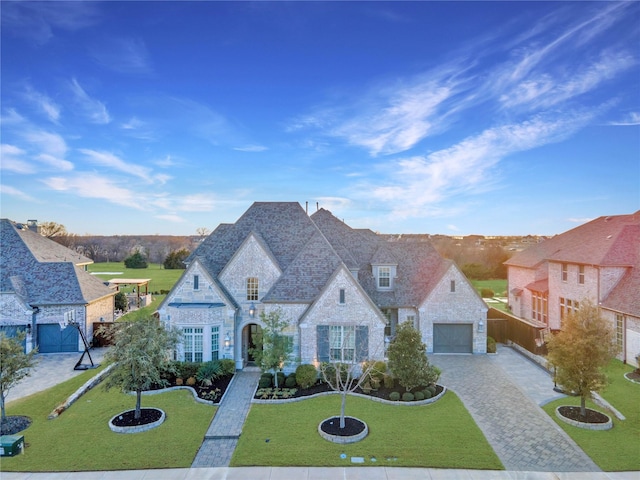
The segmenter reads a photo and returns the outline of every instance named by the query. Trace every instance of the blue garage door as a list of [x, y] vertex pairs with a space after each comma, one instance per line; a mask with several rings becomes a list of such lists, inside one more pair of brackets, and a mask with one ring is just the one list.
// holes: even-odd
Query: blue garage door
[[473, 353], [473, 324], [434, 324], [434, 353]]
[[38, 345], [39, 353], [78, 352], [78, 346], [79, 336], [77, 328], [73, 326], [68, 326], [62, 331], [59, 324], [40, 324], [38, 327]]
[[[12, 338], [17, 336], [20, 332], [24, 332], [26, 329], [26, 327], [22, 325], [4, 325], [0, 327], [0, 332], [4, 333], [6, 337]], [[24, 348], [26, 352], [26, 337], [22, 342], [23, 350]]]

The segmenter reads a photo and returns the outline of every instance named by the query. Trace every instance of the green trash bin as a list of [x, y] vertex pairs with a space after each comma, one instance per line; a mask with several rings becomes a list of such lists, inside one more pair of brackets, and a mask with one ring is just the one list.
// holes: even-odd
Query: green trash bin
[[23, 452], [24, 446], [24, 436], [10, 435], [0, 436], [0, 456], [14, 456]]

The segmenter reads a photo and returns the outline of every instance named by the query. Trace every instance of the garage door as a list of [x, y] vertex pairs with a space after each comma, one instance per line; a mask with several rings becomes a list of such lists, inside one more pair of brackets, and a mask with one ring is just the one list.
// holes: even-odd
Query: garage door
[[434, 324], [434, 353], [473, 353], [473, 324]]
[[78, 348], [79, 336], [77, 328], [73, 326], [68, 326], [62, 331], [59, 324], [42, 324], [38, 326], [38, 347], [40, 353], [76, 352], [78, 352]]

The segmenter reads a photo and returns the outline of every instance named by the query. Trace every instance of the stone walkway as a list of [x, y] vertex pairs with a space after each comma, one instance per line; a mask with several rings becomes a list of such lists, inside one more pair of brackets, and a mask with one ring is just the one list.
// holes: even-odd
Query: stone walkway
[[[432, 355], [429, 360], [443, 370], [440, 382], [456, 393], [463, 402], [508, 471], [567, 472], [600, 472], [599, 468], [575, 443], [538, 405], [557, 395], [553, 390], [553, 380], [544, 370], [508, 347], [502, 347], [497, 355]], [[525, 392], [520, 384], [530, 390]]]
[[216, 413], [205, 435], [204, 440], [192, 464], [192, 468], [221, 467], [228, 467], [242, 430], [247, 415], [250, 408], [252, 399], [260, 377], [260, 371], [245, 371], [237, 372]]

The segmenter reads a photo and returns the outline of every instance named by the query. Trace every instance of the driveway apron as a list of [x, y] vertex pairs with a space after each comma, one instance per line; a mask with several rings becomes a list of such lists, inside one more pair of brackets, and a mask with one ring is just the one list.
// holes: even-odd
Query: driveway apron
[[217, 411], [205, 435], [204, 440], [192, 464], [192, 468], [217, 467], [228, 467], [239, 438], [255, 392], [260, 375], [259, 371], [245, 371], [235, 373], [234, 378]]
[[[503, 348], [499, 355], [505, 357], [499, 359], [492, 355], [432, 355], [429, 360], [443, 371], [439, 382], [456, 393], [467, 408], [507, 470], [517, 471], [564, 472], [597, 472], [599, 468], [577, 445], [538, 405], [532, 398], [531, 392], [526, 393], [517, 383], [521, 382], [527, 387], [529, 377], [539, 380], [539, 372], [547, 377], [548, 386], [538, 393], [538, 398], [548, 399], [554, 396], [552, 379], [538, 367], [509, 348]], [[531, 368], [530, 376], [525, 372]]]

